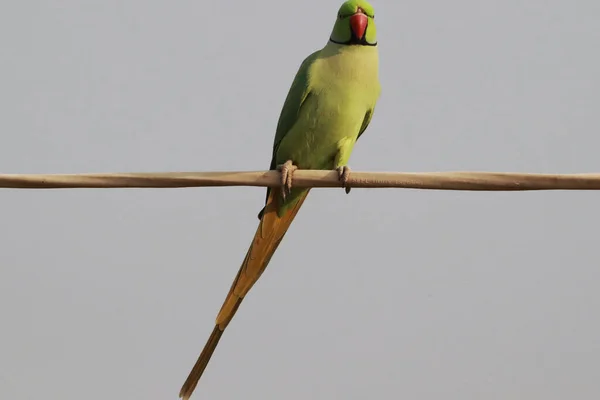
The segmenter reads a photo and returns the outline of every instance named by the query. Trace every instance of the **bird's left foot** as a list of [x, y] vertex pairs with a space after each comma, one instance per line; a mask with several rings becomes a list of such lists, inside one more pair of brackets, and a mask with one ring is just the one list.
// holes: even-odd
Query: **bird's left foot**
[[341, 166], [336, 169], [338, 173], [340, 182], [341, 182], [344, 188], [347, 195], [349, 193], [351, 189], [348, 183], [349, 178], [351, 170], [349, 166]]
[[293, 174], [298, 168], [290, 159], [283, 164], [277, 166], [277, 170], [281, 173], [281, 194], [284, 201], [286, 197], [291, 192], [292, 186]]

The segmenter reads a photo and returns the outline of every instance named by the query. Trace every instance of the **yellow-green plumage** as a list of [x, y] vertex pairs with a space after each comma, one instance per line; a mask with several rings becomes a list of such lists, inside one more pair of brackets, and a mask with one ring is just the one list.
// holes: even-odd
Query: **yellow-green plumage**
[[[301, 64], [286, 98], [277, 126], [273, 149], [271, 169], [290, 161], [300, 169], [332, 169], [346, 166], [355, 143], [370, 122], [380, 91], [378, 76], [378, 58], [373, 6], [363, 0], [350, 0], [342, 4], [329, 41], [324, 48], [308, 56]], [[259, 215], [260, 222], [250, 247], [218, 315], [212, 332], [202, 352], [180, 391], [180, 396], [185, 400], [190, 397], [206, 367], [225, 329], [233, 318], [245, 296], [261, 276], [308, 193], [308, 189], [293, 189], [284, 199], [279, 191], [268, 189], [266, 205]]]
[[[379, 66], [374, 9], [367, 1], [353, 0], [342, 3], [329, 41], [324, 48], [309, 55], [302, 63], [291, 86], [280, 115], [275, 137], [271, 169], [290, 160], [301, 169], [331, 169], [346, 165], [355, 142], [368, 126], [381, 90], [378, 75]], [[348, 19], [359, 10], [363, 11], [368, 20], [362, 44], [352, 43], [355, 39]], [[292, 189], [291, 194], [281, 203], [279, 211], [280, 215], [287, 211], [301, 195], [307, 193], [307, 189]]]
[[[273, 164], [281, 164], [290, 159], [301, 169], [333, 169], [347, 164], [354, 145], [360, 133], [366, 129], [374, 110], [380, 91], [378, 76], [378, 55], [376, 46], [344, 45], [329, 42], [324, 48], [308, 57], [298, 73], [307, 76], [295, 78], [302, 80], [306, 79], [308, 93], [300, 108], [295, 122], [286, 132], [276, 148]], [[288, 196], [280, 209], [283, 214], [306, 189], [292, 189], [292, 194]]]

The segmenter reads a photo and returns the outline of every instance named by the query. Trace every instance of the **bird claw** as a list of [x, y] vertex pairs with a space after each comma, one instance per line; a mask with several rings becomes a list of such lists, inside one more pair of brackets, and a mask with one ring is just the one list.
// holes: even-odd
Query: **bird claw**
[[351, 188], [348, 183], [351, 170], [349, 166], [341, 166], [336, 169], [338, 173], [339, 179], [343, 186], [347, 195], [350, 192]]
[[292, 187], [293, 174], [298, 168], [290, 159], [283, 164], [277, 166], [277, 170], [281, 173], [281, 191], [282, 199], [285, 200], [286, 196], [290, 194]]

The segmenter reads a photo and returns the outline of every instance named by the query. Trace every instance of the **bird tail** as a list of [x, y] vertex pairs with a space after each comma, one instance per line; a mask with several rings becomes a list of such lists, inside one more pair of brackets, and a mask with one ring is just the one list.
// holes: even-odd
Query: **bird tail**
[[285, 210], [280, 216], [278, 204], [280, 198], [278, 190], [270, 190], [265, 207], [262, 213], [259, 225], [243, 262], [216, 319], [216, 324], [206, 344], [189, 375], [182, 387], [179, 396], [185, 400], [189, 399], [205, 369], [225, 329], [234, 316], [245, 296], [262, 274], [309, 192], [309, 188], [296, 195], [293, 204], [286, 204]]

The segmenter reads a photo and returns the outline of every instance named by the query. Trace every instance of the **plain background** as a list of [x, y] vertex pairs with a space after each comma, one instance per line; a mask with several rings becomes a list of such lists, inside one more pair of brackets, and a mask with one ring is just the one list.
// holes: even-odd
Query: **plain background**
[[[341, 189], [314, 189], [265, 273], [226, 332], [193, 398], [342, 399], [555, 399], [600, 397], [600, 331], [599, 192], [485, 193], [355, 189], [347, 197]], [[48, 173], [257, 170], [268, 168], [276, 121], [293, 76], [304, 57], [327, 42], [340, 2], [336, 0], [278, 1], [63, 1], [4, 2], [0, 7], [0, 171], [4, 173]], [[231, 188], [96, 190], [0, 190], [0, 397], [8, 399], [174, 399], [213, 327], [214, 318], [253, 236], [265, 189]], [[358, 143], [350, 163], [354, 170], [419, 171], [600, 172], [600, 3], [596, 0], [411, 1], [379, 0], [376, 5], [383, 91], [371, 126]]]

